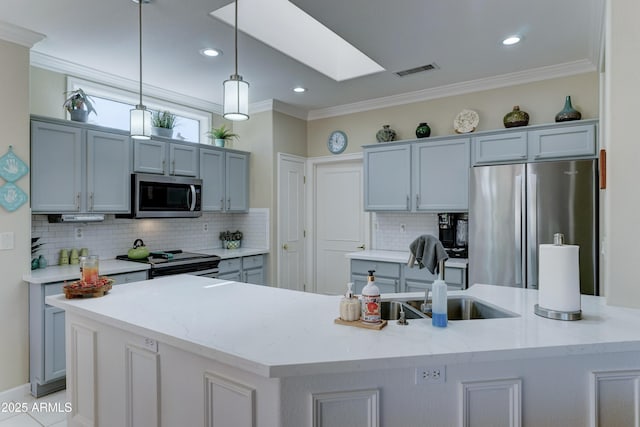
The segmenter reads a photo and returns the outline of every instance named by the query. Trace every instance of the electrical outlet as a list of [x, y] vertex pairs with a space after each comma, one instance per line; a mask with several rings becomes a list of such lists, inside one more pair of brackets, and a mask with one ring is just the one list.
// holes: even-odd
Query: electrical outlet
[[81, 227], [76, 227], [74, 230], [74, 235], [76, 240], [81, 240], [83, 237], [83, 228]]
[[439, 366], [434, 366], [416, 369], [416, 384], [442, 384], [446, 382], [446, 365], [437, 365]]
[[209, 228], [208, 223], [204, 223], [203, 226], [203, 231], [206, 232], [207, 232]]

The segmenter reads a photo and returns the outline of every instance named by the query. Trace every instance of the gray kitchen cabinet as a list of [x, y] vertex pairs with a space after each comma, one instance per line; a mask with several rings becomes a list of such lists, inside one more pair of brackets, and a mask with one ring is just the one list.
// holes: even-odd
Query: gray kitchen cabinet
[[[61, 294], [65, 282], [44, 283], [29, 283], [29, 299], [30, 379], [31, 392], [34, 396], [39, 397], [65, 388], [66, 369], [65, 348], [65, 314], [64, 310], [46, 304], [45, 297], [52, 295]], [[115, 280], [114, 285], [147, 279], [146, 270], [127, 273], [108, 275]]]
[[129, 136], [122, 133], [104, 131], [96, 129], [87, 129], [81, 125], [52, 120], [48, 121], [32, 120], [31, 151], [31, 205], [33, 213], [84, 213], [88, 212], [101, 213], [125, 213], [130, 211], [130, 195], [131, 145]]
[[363, 163], [364, 171], [364, 210], [369, 211], [411, 211], [411, 144], [395, 143], [372, 147], [365, 147]]
[[472, 139], [471, 148], [473, 165], [480, 165], [544, 161], [563, 159], [595, 158], [597, 154], [597, 119], [586, 120], [531, 126], [524, 128], [509, 129], [487, 132], [476, 135]]
[[397, 263], [361, 260], [351, 260], [351, 282], [353, 282], [353, 289], [355, 294], [361, 294], [362, 290], [366, 285], [368, 278], [368, 271], [374, 270], [375, 283], [381, 293], [394, 293], [401, 292], [400, 280], [401, 276], [400, 264]]
[[469, 150], [470, 138], [457, 138], [438, 141], [419, 143], [412, 145], [412, 171], [413, 175], [412, 186], [415, 194], [414, 211], [445, 212], [468, 211], [468, 194], [470, 159]]
[[154, 139], [148, 140], [134, 140], [134, 164], [133, 168], [135, 172], [179, 176], [189, 176], [194, 177], [198, 175], [198, 148], [195, 144], [191, 145], [170, 142]]
[[249, 153], [237, 151], [232, 151], [220, 148], [200, 148], [200, 177], [203, 181], [202, 196], [202, 203], [203, 211], [232, 212], [247, 212], [249, 208]]
[[[437, 278], [437, 275], [431, 273], [425, 268], [421, 269], [417, 266], [410, 268], [404, 264], [404, 287], [403, 292], [423, 292], [427, 287], [430, 291], [433, 283]], [[444, 279], [449, 290], [461, 290], [467, 288], [467, 268], [445, 267], [445, 272]]]
[[492, 164], [500, 162], [515, 162], [526, 161], [528, 157], [527, 138], [527, 131], [517, 131], [515, 132], [501, 133], [478, 136], [473, 138], [472, 149], [474, 164]]
[[218, 267], [219, 269], [218, 279], [227, 280], [262, 285], [264, 285], [264, 255], [253, 255], [251, 256], [225, 259], [221, 260]]
[[264, 266], [263, 268], [264, 256], [262, 255], [255, 255], [242, 258], [243, 275], [244, 275], [243, 280], [246, 283], [256, 284], [260, 285], [264, 285], [265, 282], [264, 277]]

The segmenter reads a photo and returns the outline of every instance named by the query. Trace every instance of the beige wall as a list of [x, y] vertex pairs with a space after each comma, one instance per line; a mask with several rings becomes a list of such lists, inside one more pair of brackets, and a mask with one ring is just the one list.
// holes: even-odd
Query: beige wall
[[65, 119], [65, 112], [62, 106], [65, 99], [66, 85], [66, 75], [36, 67], [30, 67], [30, 113], [54, 118]]
[[608, 2], [610, 8], [607, 21], [608, 34], [605, 82], [605, 122], [604, 131], [608, 149], [607, 167], [608, 188], [605, 192], [605, 204], [607, 211], [607, 221], [605, 225], [606, 242], [605, 247], [606, 253], [605, 282], [607, 286], [607, 300], [609, 304], [640, 307], [640, 281], [638, 277], [638, 262], [640, 235], [639, 215], [640, 209], [640, 192], [637, 188], [640, 175], [638, 171], [638, 162], [640, 158], [640, 146], [636, 125], [640, 87], [638, 81], [640, 33], [636, 17], [640, 16], [640, 3], [636, 0], [617, 0]]
[[345, 153], [360, 152], [362, 145], [376, 143], [375, 133], [384, 125], [389, 124], [398, 134], [398, 139], [415, 139], [415, 129], [420, 122], [427, 122], [432, 130], [431, 136], [439, 136], [453, 134], [453, 119], [464, 107], [478, 111], [480, 118], [479, 130], [486, 130], [503, 128], [503, 117], [516, 105], [530, 114], [530, 124], [554, 123], [555, 114], [563, 108], [566, 95], [571, 95], [574, 107], [580, 111], [584, 118], [598, 118], [598, 74], [594, 72], [579, 75], [454, 96], [334, 117], [310, 121], [307, 126], [308, 152], [309, 157], [328, 155], [326, 141], [331, 131], [338, 129], [347, 132], [349, 142]]
[[[31, 228], [29, 203], [10, 213], [0, 207], [0, 232], [15, 232], [15, 245], [13, 250], [0, 250], [0, 341], [0, 391], [19, 386], [28, 382], [28, 364], [29, 360], [28, 345], [28, 286], [22, 280], [22, 274], [30, 269], [30, 246]], [[6, 102], [0, 103], [0, 125], [3, 130], [3, 138], [0, 144], [0, 155], [4, 155], [11, 143], [15, 154], [29, 164], [29, 100], [26, 95], [29, 91], [29, 49], [21, 46], [0, 40], [0, 55], [3, 64], [0, 68], [0, 90]], [[29, 174], [15, 183], [29, 195]], [[4, 181], [0, 178], [0, 185], [4, 185]]]

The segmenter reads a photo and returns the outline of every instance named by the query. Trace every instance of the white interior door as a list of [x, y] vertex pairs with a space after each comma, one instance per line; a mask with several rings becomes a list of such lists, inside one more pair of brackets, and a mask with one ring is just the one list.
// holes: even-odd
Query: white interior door
[[305, 290], [305, 246], [304, 242], [305, 204], [305, 160], [294, 156], [279, 154], [278, 181], [278, 282], [280, 287], [302, 291]]
[[343, 294], [350, 279], [350, 263], [345, 254], [363, 249], [369, 239], [369, 215], [363, 211], [363, 175], [362, 160], [337, 163], [316, 164], [314, 176], [314, 227], [315, 233], [314, 264], [315, 292], [326, 294]]

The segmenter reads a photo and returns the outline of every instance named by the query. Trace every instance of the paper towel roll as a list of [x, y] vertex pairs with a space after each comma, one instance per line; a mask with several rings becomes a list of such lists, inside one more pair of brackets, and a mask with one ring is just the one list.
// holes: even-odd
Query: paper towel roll
[[566, 312], [575, 312], [581, 310], [580, 297], [579, 256], [579, 246], [573, 245], [561, 245], [541, 244], [539, 248], [539, 255], [538, 283], [539, 295], [538, 302], [539, 306], [545, 309]]

